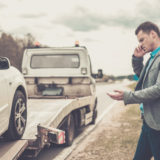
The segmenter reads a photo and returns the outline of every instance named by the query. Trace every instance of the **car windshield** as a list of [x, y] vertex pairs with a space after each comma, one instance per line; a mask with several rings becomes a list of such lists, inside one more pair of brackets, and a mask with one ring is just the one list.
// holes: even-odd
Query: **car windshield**
[[52, 55], [33, 55], [31, 59], [31, 68], [78, 68], [80, 64], [80, 62], [78, 54], [56, 54]]

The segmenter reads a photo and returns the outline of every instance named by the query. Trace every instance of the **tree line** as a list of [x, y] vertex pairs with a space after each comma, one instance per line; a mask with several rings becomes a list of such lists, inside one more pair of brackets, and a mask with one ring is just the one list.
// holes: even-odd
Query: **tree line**
[[21, 66], [23, 55], [24, 50], [27, 48], [32, 48], [34, 47], [35, 39], [30, 33], [27, 34], [22, 38], [13, 37], [11, 34], [6, 34], [8, 33], [2, 32], [0, 38], [0, 56], [7, 57], [10, 61], [11, 65], [15, 67], [21, 71]]

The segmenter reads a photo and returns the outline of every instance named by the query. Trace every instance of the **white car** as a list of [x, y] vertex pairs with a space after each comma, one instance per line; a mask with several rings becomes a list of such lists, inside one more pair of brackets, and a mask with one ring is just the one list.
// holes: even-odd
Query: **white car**
[[0, 133], [1, 137], [3, 135], [8, 139], [12, 140], [19, 139], [22, 137], [25, 130], [27, 119], [27, 95], [25, 81], [22, 74], [15, 68], [11, 66], [10, 67], [10, 63], [8, 59], [3, 57], [0, 57]]

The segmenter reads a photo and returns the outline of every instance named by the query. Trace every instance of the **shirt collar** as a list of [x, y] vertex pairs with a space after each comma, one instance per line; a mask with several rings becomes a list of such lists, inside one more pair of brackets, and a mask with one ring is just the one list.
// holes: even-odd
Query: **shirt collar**
[[151, 58], [154, 58], [156, 54], [160, 51], [160, 47], [157, 48], [153, 51], [150, 53]]

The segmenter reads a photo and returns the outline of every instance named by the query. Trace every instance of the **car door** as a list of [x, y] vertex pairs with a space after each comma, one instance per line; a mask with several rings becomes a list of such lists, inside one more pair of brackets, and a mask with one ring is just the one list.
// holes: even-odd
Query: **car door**
[[8, 71], [9, 69], [6, 70], [0, 69], [0, 134], [6, 130], [8, 126], [9, 114], [9, 110], [8, 95], [8, 90], [9, 82], [7, 77]]

